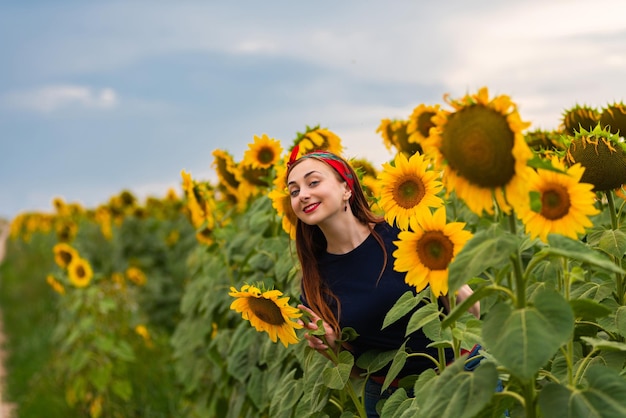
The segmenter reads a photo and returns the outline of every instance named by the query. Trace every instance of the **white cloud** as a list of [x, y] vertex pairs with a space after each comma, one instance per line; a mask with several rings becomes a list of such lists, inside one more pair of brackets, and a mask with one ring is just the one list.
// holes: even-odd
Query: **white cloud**
[[94, 109], [107, 109], [115, 107], [119, 103], [118, 95], [113, 89], [109, 88], [96, 89], [87, 86], [73, 85], [51, 85], [36, 89], [12, 92], [4, 95], [2, 102], [9, 107], [39, 112], [48, 113], [64, 108], [73, 106], [77, 106]]

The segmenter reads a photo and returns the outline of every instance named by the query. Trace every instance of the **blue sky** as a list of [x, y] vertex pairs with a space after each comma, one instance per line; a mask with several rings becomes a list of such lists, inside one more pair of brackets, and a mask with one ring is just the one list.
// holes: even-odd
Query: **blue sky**
[[626, 99], [626, 3], [621, 0], [571, 1], [394, 1], [323, 1], [309, 2], [286, 1], [178, 2], [153, 1], [87, 2], [72, 1], [36, 2], [0, 2], [0, 217], [11, 218], [22, 211], [51, 211], [54, 196], [93, 208], [125, 188], [140, 196], [164, 196], [169, 187], [179, 188], [181, 169], [190, 172], [195, 179], [214, 180], [212, 150], [225, 149], [239, 161], [254, 135], [267, 134], [287, 145], [308, 125], [322, 124], [342, 137], [346, 156], [366, 158], [378, 165], [393, 157], [375, 131], [383, 118], [407, 118], [417, 105], [443, 103], [444, 93], [456, 98], [486, 85], [492, 94], [508, 94], [519, 106], [520, 115], [535, 128], [556, 129], [564, 110], [578, 104], [599, 107]]

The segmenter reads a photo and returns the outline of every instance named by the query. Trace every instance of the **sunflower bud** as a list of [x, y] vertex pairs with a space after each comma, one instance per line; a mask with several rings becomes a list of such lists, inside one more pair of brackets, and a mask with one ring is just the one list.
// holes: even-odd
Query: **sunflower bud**
[[583, 129], [572, 138], [566, 153], [566, 160], [568, 165], [581, 164], [585, 169], [580, 181], [592, 184], [595, 191], [603, 191], [615, 189], [626, 183], [626, 152], [624, 143], [619, 141], [619, 137], [602, 129], [598, 124], [593, 130], [587, 131]]

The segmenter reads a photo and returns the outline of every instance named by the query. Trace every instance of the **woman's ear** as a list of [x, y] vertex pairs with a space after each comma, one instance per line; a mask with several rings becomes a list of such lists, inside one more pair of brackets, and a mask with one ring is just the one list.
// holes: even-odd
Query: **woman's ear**
[[344, 196], [346, 199], [350, 199], [352, 195], [352, 191], [349, 186], [348, 186], [346, 182], [343, 183], [344, 187]]

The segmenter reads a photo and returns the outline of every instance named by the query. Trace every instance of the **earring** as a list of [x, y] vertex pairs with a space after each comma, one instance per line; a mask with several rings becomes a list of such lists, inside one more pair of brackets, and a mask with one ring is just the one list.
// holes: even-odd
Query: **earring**
[[345, 202], [344, 211], [347, 211], [347, 205], [348, 207], [347, 201]]

